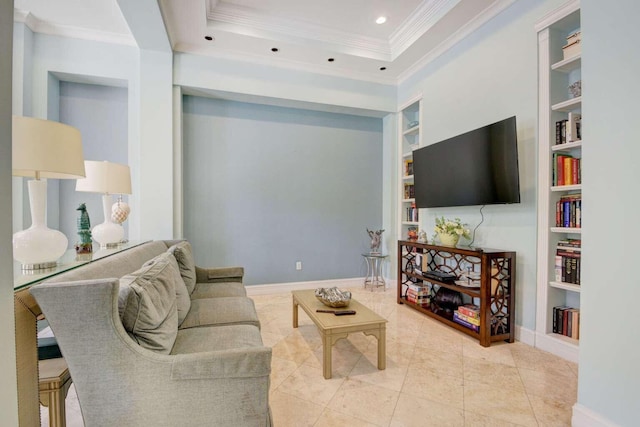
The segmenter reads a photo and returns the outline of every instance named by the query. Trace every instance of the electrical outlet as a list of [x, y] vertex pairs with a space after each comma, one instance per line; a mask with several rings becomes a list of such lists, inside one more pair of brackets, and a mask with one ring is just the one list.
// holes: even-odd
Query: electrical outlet
[[296, 264], [296, 270], [300, 271], [301, 269], [302, 271], [302, 263], [301, 261], [297, 261]]

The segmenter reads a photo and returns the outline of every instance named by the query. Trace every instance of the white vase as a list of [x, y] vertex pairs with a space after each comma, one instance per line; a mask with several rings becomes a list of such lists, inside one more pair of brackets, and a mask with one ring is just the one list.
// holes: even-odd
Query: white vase
[[443, 246], [446, 246], [455, 247], [457, 244], [460, 236], [456, 234], [452, 234], [440, 233], [438, 234], [440, 242]]

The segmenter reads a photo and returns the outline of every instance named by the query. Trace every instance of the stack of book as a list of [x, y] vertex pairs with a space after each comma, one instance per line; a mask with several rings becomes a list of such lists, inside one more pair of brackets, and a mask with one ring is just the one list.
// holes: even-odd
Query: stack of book
[[453, 320], [457, 323], [462, 325], [477, 332], [479, 331], [480, 322], [480, 318], [479, 307], [475, 305], [470, 304], [466, 304], [458, 307], [458, 309], [454, 311]]
[[415, 203], [411, 203], [411, 205], [410, 206], [406, 208], [406, 221], [411, 222], [418, 222], [418, 210]]
[[413, 159], [408, 159], [403, 163], [405, 163], [404, 168], [404, 175], [407, 176], [412, 176], [413, 174]]
[[428, 287], [417, 284], [409, 283], [407, 291], [406, 296], [407, 301], [419, 305], [424, 306], [429, 305], [430, 301], [430, 295]]
[[414, 184], [409, 184], [405, 183], [404, 186], [404, 199], [412, 199], [415, 197]]
[[556, 227], [560, 227], [581, 228], [581, 193], [576, 193], [574, 194], [567, 194], [561, 197], [556, 204]]
[[568, 119], [561, 120], [556, 122], [556, 136], [555, 140], [556, 144], [564, 144], [570, 142], [576, 142], [581, 140], [581, 114], [570, 112], [568, 115]]
[[565, 239], [558, 242], [555, 259], [555, 281], [580, 285], [581, 253], [581, 240], [577, 239]]
[[581, 184], [581, 158], [575, 158], [567, 154], [555, 153], [553, 155], [553, 186], [559, 186]]
[[553, 332], [576, 339], [579, 339], [580, 318], [580, 310], [578, 309], [565, 306], [557, 306], [553, 308]]

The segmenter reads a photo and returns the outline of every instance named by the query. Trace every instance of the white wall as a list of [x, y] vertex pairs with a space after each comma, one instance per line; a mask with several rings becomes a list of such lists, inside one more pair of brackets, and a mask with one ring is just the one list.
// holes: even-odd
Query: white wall
[[[574, 414], [574, 426], [612, 425], [629, 426], [638, 425], [640, 410], [638, 403], [640, 376], [638, 361], [640, 346], [637, 329], [640, 288], [635, 270], [638, 259], [635, 249], [640, 233], [638, 225], [640, 169], [638, 165], [640, 153], [637, 100], [640, 96], [640, 58], [637, 53], [640, 34], [637, 18], [640, 14], [640, 3], [634, 0], [607, 2], [596, 0], [582, 0], [583, 61], [582, 74], [584, 81], [583, 108], [585, 142], [583, 146], [583, 197], [584, 201], [583, 264], [581, 303], [581, 329], [577, 410]], [[597, 421], [598, 416], [608, 421]]]
[[[513, 251], [517, 253], [516, 323], [530, 330], [535, 330], [536, 272], [536, 163], [537, 142], [536, 138], [537, 116], [537, 38], [533, 23], [562, 1], [517, 2], [406, 81], [399, 87], [399, 105], [419, 92], [423, 94], [421, 125], [423, 145], [429, 145], [514, 115], [517, 119], [521, 203], [512, 205], [490, 205], [483, 209], [484, 221], [476, 232], [474, 245]], [[432, 237], [436, 216], [459, 217], [473, 229], [481, 222], [480, 206], [452, 208], [422, 209], [420, 213], [421, 227]], [[445, 181], [432, 185], [446, 185]]]
[[11, 238], [12, 232], [12, 214], [11, 145], [12, 81], [12, 57], [13, 29], [12, 25], [13, 9], [13, 0], [1, 0], [0, 5], [0, 52], [4, 52], [0, 57], [0, 255], [0, 343], [0, 416], [2, 425], [13, 426], [18, 426], [18, 409], [15, 344], [15, 327], [13, 301], [13, 267]]

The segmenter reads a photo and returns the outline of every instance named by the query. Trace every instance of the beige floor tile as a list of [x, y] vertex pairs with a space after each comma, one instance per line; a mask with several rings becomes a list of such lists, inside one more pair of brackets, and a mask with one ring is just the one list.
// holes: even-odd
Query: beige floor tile
[[519, 427], [523, 425], [521, 424], [514, 423], [475, 413], [467, 411], [465, 413], [465, 427]]
[[477, 340], [463, 340], [463, 356], [466, 358], [470, 358], [490, 361], [515, 367], [516, 365], [511, 349], [512, 344], [501, 342], [492, 343], [491, 347], [484, 347], [479, 344]]
[[376, 427], [376, 425], [335, 411], [326, 408], [314, 426], [315, 427], [335, 427], [339, 426], [344, 427]]
[[272, 355], [274, 356], [293, 361], [300, 365], [312, 355], [315, 347], [312, 348], [298, 333], [293, 333], [280, 341], [272, 347]]
[[576, 402], [577, 398], [577, 379], [570, 375], [559, 375], [555, 372], [528, 369], [520, 368], [519, 370], [526, 392], [530, 395], [548, 399], [558, 400], [568, 404], [572, 404]]
[[272, 356], [270, 382], [270, 389], [273, 391], [290, 375], [297, 369], [299, 365], [293, 361], [287, 359], [283, 359], [278, 357]]
[[482, 384], [465, 381], [464, 390], [464, 407], [465, 411], [476, 413], [501, 420], [525, 426], [537, 427], [537, 422], [532, 408], [525, 392], [519, 392], [515, 390], [511, 390], [498, 387], [493, 387]]
[[463, 378], [463, 359], [461, 353], [444, 352], [426, 348], [420, 348], [416, 346], [413, 354], [411, 366], [417, 364], [422, 365], [425, 369], [429, 369], [445, 375]]
[[326, 406], [344, 381], [344, 378], [339, 378], [335, 376], [330, 379], [325, 379], [322, 374], [322, 369], [303, 364], [292, 373], [278, 386], [277, 390], [284, 393], [289, 394], [316, 404]]
[[314, 426], [324, 409], [322, 405], [312, 403], [288, 394], [276, 391], [271, 395], [270, 402], [274, 425], [278, 427], [309, 427]]
[[524, 391], [524, 386], [520, 377], [518, 369], [514, 367], [481, 359], [467, 358], [463, 358], [464, 379], [466, 383], [467, 381], [484, 384], [495, 387], [501, 387], [507, 389], [514, 389], [520, 391]]
[[[362, 353], [352, 346], [353, 347], [336, 348], [335, 345], [332, 349], [332, 378], [344, 378], [348, 376], [356, 364], [362, 357]], [[320, 376], [323, 377], [323, 349], [322, 347], [315, 350], [312, 355], [303, 363], [317, 368], [320, 373]]]
[[402, 388], [407, 372], [407, 366], [398, 365], [392, 360], [387, 359], [386, 368], [380, 371], [377, 366], [377, 352], [373, 353], [369, 352], [360, 359], [351, 372], [349, 376], [351, 378], [399, 392]]
[[464, 414], [462, 410], [442, 403], [424, 399], [408, 393], [401, 393], [390, 424], [391, 427], [449, 427], [464, 426]]
[[328, 408], [346, 415], [352, 416], [379, 426], [387, 426], [389, 423], [398, 399], [399, 392], [393, 391], [386, 388], [374, 385], [355, 379], [350, 378], [345, 381], [327, 406]]
[[443, 374], [435, 370], [428, 369], [424, 364], [414, 364], [409, 368], [402, 390], [403, 393], [419, 396], [428, 400], [445, 404], [461, 410], [464, 409], [464, 382], [462, 378]]
[[529, 399], [532, 406], [540, 427], [566, 427], [571, 426], [572, 410], [573, 404], [567, 403], [560, 400], [548, 399], [530, 395]]

